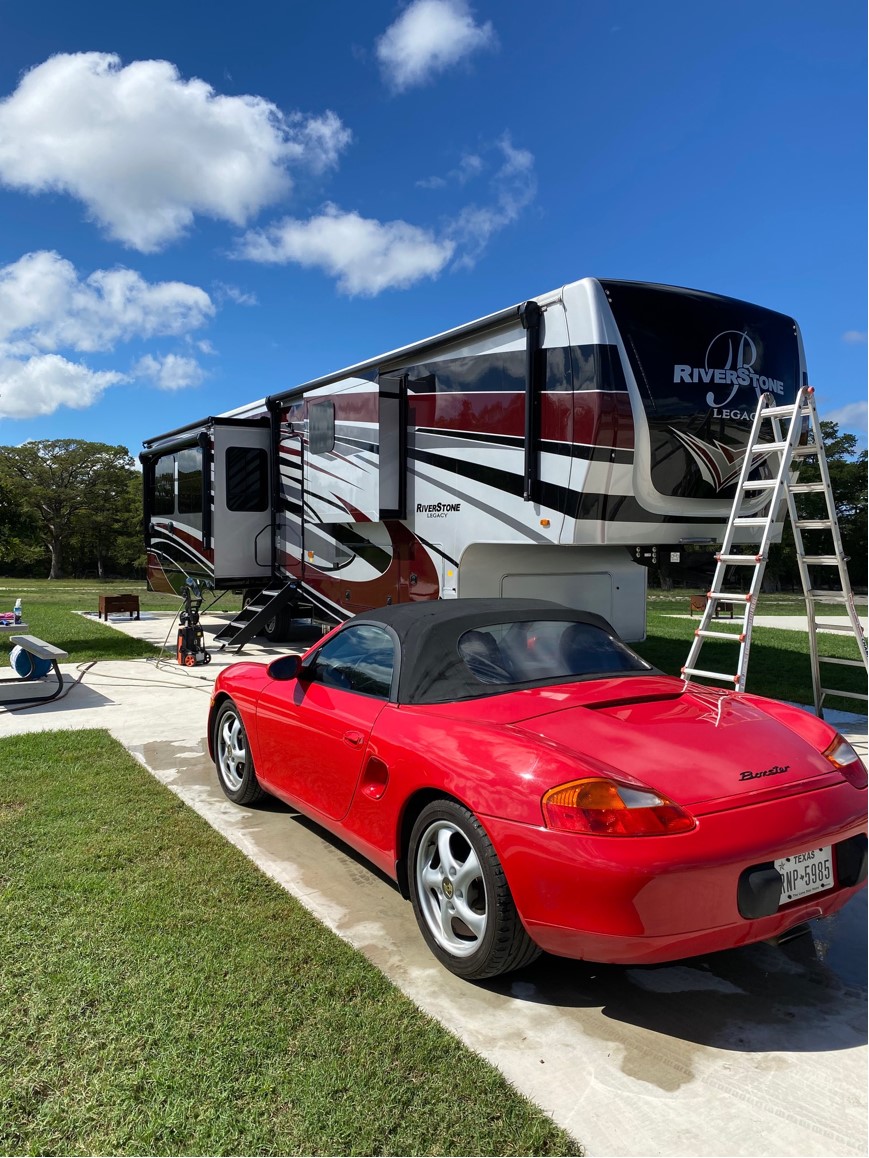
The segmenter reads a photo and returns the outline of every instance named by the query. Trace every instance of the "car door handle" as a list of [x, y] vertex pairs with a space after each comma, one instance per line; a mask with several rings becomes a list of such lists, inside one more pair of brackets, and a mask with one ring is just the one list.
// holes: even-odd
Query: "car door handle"
[[348, 731], [344, 733], [343, 740], [352, 747], [359, 747], [364, 741], [364, 735], [355, 731]]

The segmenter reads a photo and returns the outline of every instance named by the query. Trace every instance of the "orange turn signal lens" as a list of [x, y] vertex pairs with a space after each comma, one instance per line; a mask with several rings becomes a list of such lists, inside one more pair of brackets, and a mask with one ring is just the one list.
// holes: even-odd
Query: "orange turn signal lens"
[[543, 797], [542, 808], [547, 827], [562, 831], [611, 836], [647, 836], [686, 832], [694, 829], [696, 822], [690, 814], [668, 798], [654, 791], [602, 778], [588, 778], [567, 783], [549, 790]]
[[867, 770], [859, 755], [850, 743], [842, 735], [837, 735], [834, 740], [823, 753], [824, 757], [839, 770], [846, 779], [857, 788], [867, 788]]

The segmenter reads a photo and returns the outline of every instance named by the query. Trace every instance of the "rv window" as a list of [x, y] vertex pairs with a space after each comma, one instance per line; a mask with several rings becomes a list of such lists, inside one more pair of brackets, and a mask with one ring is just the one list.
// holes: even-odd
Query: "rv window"
[[309, 426], [308, 435], [308, 444], [309, 452], [313, 454], [326, 454], [333, 450], [335, 442], [334, 404], [330, 401], [324, 401], [309, 404], [308, 411]]
[[183, 450], [177, 455], [178, 469], [178, 514], [192, 515], [201, 514], [202, 510], [202, 450], [198, 447]]
[[518, 392], [524, 390], [525, 362], [524, 350], [495, 352], [450, 359], [408, 367], [407, 371], [411, 390], [416, 393]]
[[[660, 495], [703, 500], [732, 500], [759, 393], [773, 392], [778, 406], [792, 402], [801, 381], [799, 344], [792, 318], [747, 303], [692, 290], [602, 281], [640, 393], [648, 424], [651, 484]], [[770, 478], [768, 463], [758, 461], [759, 478]], [[773, 434], [769, 427], [761, 437], [767, 441]]]
[[152, 509], [154, 516], [171, 516], [175, 514], [175, 498], [174, 494], [175, 466], [174, 456], [169, 455], [158, 460], [155, 468], [153, 505]]
[[228, 447], [225, 456], [226, 478], [226, 506], [229, 511], [265, 511], [268, 507], [268, 457], [265, 449], [244, 447]]
[[[407, 371], [412, 393], [519, 393], [525, 390], [525, 350], [486, 353], [409, 367]], [[572, 389], [571, 349], [566, 346], [544, 349], [546, 371], [545, 390], [562, 391]]]

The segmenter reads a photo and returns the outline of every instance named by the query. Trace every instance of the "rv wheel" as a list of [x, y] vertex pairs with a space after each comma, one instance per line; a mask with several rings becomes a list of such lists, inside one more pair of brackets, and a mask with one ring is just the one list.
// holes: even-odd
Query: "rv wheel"
[[276, 614], [273, 618], [267, 621], [263, 629], [262, 634], [271, 641], [276, 642], [282, 642], [288, 639], [291, 630], [292, 620], [292, 613], [290, 609], [284, 609]]

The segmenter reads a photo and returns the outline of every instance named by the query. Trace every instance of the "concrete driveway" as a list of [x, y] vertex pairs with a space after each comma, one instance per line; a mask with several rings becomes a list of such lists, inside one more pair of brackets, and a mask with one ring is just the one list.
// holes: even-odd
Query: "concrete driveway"
[[[519, 1088], [584, 1143], [590, 1155], [863, 1155], [867, 1152], [866, 943], [866, 892], [835, 918], [783, 947], [762, 945], [667, 966], [636, 968], [596, 966], [545, 957], [526, 970], [494, 983], [471, 986], [441, 969], [424, 947], [410, 908], [390, 882], [317, 827], [277, 802], [255, 809], [237, 809], [223, 797], [205, 752], [204, 725], [213, 674], [230, 658], [218, 654], [211, 665], [190, 670], [146, 660], [64, 666], [66, 679], [81, 679], [65, 698], [49, 706], [0, 715], [0, 735], [47, 729], [101, 727], [108, 729], [155, 775], [339, 935], [361, 951], [419, 1005], [496, 1066]], [[117, 627], [161, 643], [170, 617], [155, 615]], [[866, 718], [842, 718], [837, 724], [866, 752]], [[244, 656], [265, 662], [288, 649], [250, 647]]]

